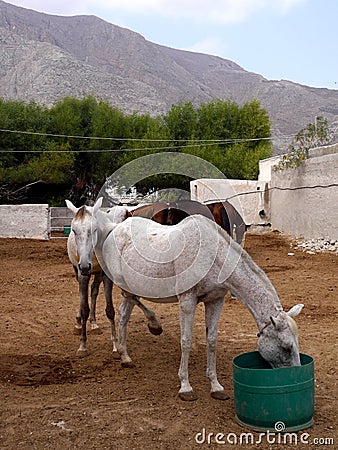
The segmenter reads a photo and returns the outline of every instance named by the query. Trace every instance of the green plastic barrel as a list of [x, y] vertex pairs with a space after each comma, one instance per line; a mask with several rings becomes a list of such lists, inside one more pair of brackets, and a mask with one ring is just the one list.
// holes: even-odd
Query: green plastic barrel
[[270, 368], [269, 364], [260, 356], [259, 352], [250, 352], [239, 355], [233, 359], [234, 399], [237, 422], [256, 431], [298, 431], [309, 427], [313, 424], [314, 404], [314, 362], [311, 356], [304, 354], [300, 354], [301, 366], [277, 368]]
[[71, 225], [65, 225], [64, 228], [64, 235], [68, 236], [70, 234], [71, 230]]

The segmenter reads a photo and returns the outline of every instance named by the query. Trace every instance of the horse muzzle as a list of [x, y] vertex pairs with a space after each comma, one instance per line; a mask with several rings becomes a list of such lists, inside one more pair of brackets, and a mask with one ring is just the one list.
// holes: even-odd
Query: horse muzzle
[[86, 276], [87, 276], [91, 275], [92, 269], [92, 265], [93, 264], [89, 263], [85, 265], [80, 263], [78, 265], [78, 269], [81, 275]]

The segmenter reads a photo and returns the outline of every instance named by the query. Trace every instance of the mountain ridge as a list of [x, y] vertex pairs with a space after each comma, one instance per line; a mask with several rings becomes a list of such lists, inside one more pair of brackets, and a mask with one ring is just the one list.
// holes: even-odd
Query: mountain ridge
[[176, 49], [147, 41], [141, 34], [110, 23], [94, 15], [65, 16], [51, 15], [15, 6], [0, 0], [0, 55], [2, 62], [0, 70], [1, 79], [0, 96], [6, 100], [32, 100], [50, 106], [57, 100], [66, 96], [84, 97], [89, 94], [107, 101], [127, 113], [137, 112], [155, 115], [162, 114], [169, 110], [173, 104], [189, 101], [197, 104], [215, 99], [227, 99], [242, 104], [255, 98], [268, 110], [272, 125], [273, 140], [276, 154], [284, 151], [292, 136], [319, 115], [323, 115], [331, 122], [338, 122], [338, 91], [324, 88], [315, 88], [284, 80], [268, 80], [262, 75], [247, 71], [233, 61], [216, 56]]

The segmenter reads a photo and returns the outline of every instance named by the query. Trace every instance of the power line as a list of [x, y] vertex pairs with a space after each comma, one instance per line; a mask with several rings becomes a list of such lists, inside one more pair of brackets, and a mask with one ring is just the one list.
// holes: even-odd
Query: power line
[[[0, 150], [0, 153], [9, 153], [13, 152], [18, 153], [76, 153], [80, 152], [97, 153], [119, 152], [142, 151], [148, 151], [169, 150], [189, 148], [198, 146], [200, 147], [204, 146], [225, 145], [237, 143], [260, 141], [264, 140], [266, 141], [271, 140], [271, 137], [251, 138], [213, 139], [159, 139], [137, 138], [126, 138], [108, 137], [56, 134], [5, 129], [0, 129], [0, 132], [7, 133], [14, 133], [27, 135], [73, 139], [77, 139], [97, 141], [101, 140], [119, 142], [126, 141], [133, 142], [156, 143], [173, 143], [169, 145], [157, 147], [146, 147], [111, 149], [90, 149], [76, 150], [72, 149], [58, 150], [39, 149], [37, 150]], [[179, 143], [186, 144], [184, 145], [176, 145]]]
[[0, 129], [0, 132], [15, 133], [20, 134], [41, 136], [48, 137], [55, 137], [73, 139], [103, 140], [118, 141], [126, 141], [149, 142], [180, 142], [203, 143], [225, 143], [246, 142], [264, 140], [272, 140], [272, 137], [243, 138], [216, 139], [160, 139], [138, 138], [123, 138], [111, 137], [89, 136], [58, 134], [47, 133], [26, 131], [5, 129]]
[[199, 146], [199, 147], [204, 146], [204, 147], [217, 145], [218, 143], [213, 142], [207, 143], [193, 143], [189, 145], [176, 145], [156, 147], [139, 147], [135, 148], [105, 149], [92, 149], [76, 150], [72, 149], [66, 150], [47, 150], [43, 149], [33, 150], [0, 150], [0, 153], [13, 153], [11, 152], [20, 153], [107, 153], [135, 151], [145, 151], [166, 150], [170, 150], [181, 149]]
[[278, 190], [279, 191], [294, 191], [312, 189], [316, 189], [320, 188], [325, 189], [327, 188], [338, 187], [338, 183], [331, 183], [327, 185], [313, 185], [309, 186], [289, 187], [279, 187], [277, 186], [269, 187], [263, 190], [248, 191], [240, 192], [226, 198], [216, 198], [203, 202], [206, 204], [218, 202], [225, 202], [237, 197], [245, 195], [254, 194], [263, 194], [268, 191]]
[[[29, 150], [0, 150], [0, 153], [13, 153], [11, 152], [20, 153], [40, 154], [43, 153], [117, 153], [126, 152], [145, 151], [149, 151], [172, 150], [173, 151], [177, 149], [182, 149], [190, 147], [196, 147], [193, 145], [189, 146], [180, 146], [160, 147], [138, 148], [114, 149], [103, 149], [105, 150], [100, 149], [96, 150], [91, 149], [87, 150], [33, 150], [35, 151]], [[213, 144], [206, 144], [209, 145], [215, 145]]]

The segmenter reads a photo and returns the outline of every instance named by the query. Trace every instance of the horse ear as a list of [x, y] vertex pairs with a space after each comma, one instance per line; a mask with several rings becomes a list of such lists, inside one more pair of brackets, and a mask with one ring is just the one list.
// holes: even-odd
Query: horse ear
[[66, 204], [69, 210], [70, 209], [75, 215], [78, 210], [78, 208], [76, 208], [74, 204], [69, 200], [65, 200]]
[[100, 197], [95, 203], [93, 207], [93, 213], [95, 214], [96, 211], [101, 208], [102, 203], [103, 199], [103, 197]]
[[97, 223], [99, 229], [103, 229], [105, 221], [105, 219], [102, 211], [98, 211], [95, 215]]
[[125, 214], [124, 219], [126, 219], [130, 217], [132, 217], [132, 212], [130, 212], [127, 208]]
[[304, 306], [303, 304], [298, 304], [294, 306], [286, 313], [289, 317], [293, 318], [299, 315], [299, 314]]
[[111, 223], [110, 222], [109, 218], [107, 214], [100, 210], [99, 209], [95, 215], [97, 222], [99, 226], [99, 228], [103, 228], [107, 223]]

